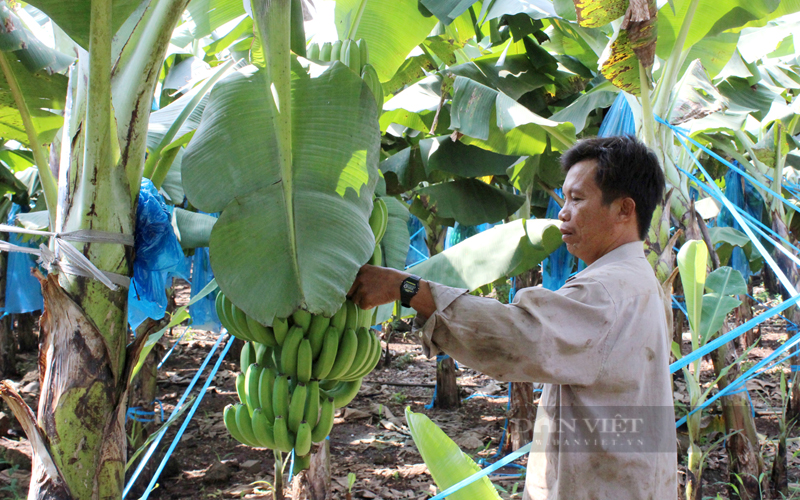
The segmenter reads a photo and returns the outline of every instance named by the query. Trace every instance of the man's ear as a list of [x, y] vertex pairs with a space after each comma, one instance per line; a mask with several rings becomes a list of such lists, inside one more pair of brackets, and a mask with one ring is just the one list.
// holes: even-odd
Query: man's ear
[[635, 202], [632, 198], [628, 197], [621, 198], [620, 209], [619, 214], [621, 218], [625, 219], [630, 218], [635, 218], [636, 214], [635, 209]]

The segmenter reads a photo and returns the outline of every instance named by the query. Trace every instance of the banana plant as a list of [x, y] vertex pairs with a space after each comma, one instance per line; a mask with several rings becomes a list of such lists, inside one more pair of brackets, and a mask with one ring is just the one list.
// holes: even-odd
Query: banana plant
[[[729, 267], [720, 267], [708, 275], [707, 270], [709, 254], [706, 244], [699, 240], [689, 240], [681, 248], [677, 256], [678, 267], [684, 291], [686, 309], [691, 333], [692, 351], [696, 351], [710, 341], [722, 327], [727, 315], [742, 302], [733, 295], [747, 294], [747, 285], [739, 272]], [[686, 489], [686, 499], [691, 500], [697, 497], [702, 481], [705, 453], [699, 446], [702, 411], [697, 411], [688, 416], [687, 423], [689, 437], [688, 468], [691, 473]], [[702, 406], [719, 380], [723, 378], [730, 367], [723, 370], [713, 382], [704, 388], [701, 382], [701, 359], [697, 359], [690, 366], [683, 369], [690, 401], [688, 411], [692, 412]], [[674, 343], [672, 351], [677, 359], [682, 359], [680, 346]], [[745, 352], [734, 364], [745, 358]]]

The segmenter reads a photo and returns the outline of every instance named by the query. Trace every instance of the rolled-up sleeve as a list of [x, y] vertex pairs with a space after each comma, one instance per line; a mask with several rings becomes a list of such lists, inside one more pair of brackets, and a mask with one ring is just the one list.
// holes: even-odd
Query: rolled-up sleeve
[[572, 280], [558, 291], [551, 291], [540, 287], [523, 289], [518, 292], [513, 303], [505, 305], [494, 299], [469, 295], [466, 290], [430, 283], [436, 309], [435, 313], [426, 319], [416, 317], [414, 326], [421, 338], [425, 352], [429, 356], [444, 352], [464, 364], [502, 381], [537, 382], [556, 384], [591, 385], [603, 370], [607, 354], [609, 332], [617, 316], [615, 304], [603, 285], [593, 280]]

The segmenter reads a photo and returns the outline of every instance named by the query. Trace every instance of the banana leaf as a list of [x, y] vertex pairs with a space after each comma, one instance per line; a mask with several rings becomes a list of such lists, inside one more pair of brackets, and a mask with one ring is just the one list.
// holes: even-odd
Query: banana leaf
[[[704, 242], [699, 240], [689, 240], [682, 246], [678, 254], [677, 259], [680, 275], [684, 290], [685, 301], [688, 314], [688, 319], [693, 336], [699, 334], [702, 314], [703, 295], [706, 279], [706, 267], [708, 259], [708, 250]], [[693, 345], [693, 350], [700, 346]]]
[[[273, 110], [273, 93], [265, 69], [249, 66], [218, 82], [212, 91], [201, 121], [182, 161], [184, 191], [193, 205], [208, 213], [222, 212], [212, 231], [210, 243], [211, 263], [221, 290], [252, 318], [269, 325], [275, 316], [285, 317], [301, 307], [313, 313], [333, 314], [342, 303], [359, 267], [371, 257], [375, 242], [368, 224], [373, 191], [378, 179], [377, 163], [380, 139], [375, 102], [368, 87], [349, 68], [338, 62], [314, 79], [292, 57], [290, 102], [281, 110], [292, 129], [283, 129]], [[278, 136], [289, 132], [291, 151], [280, 151]]]
[[546, 219], [520, 220], [498, 225], [471, 237], [417, 265], [411, 267], [408, 271], [425, 279], [453, 287], [466, 288], [471, 291], [499, 279], [517, 275], [536, 266], [562, 244], [558, 221]]
[[[443, 491], [479, 471], [480, 467], [468, 456], [434, 423], [424, 414], [412, 412], [407, 406], [405, 414], [409, 429], [419, 452], [422, 457], [439, 489]], [[500, 496], [488, 477], [482, 477], [469, 485], [448, 496], [448, 500], [500, 500]]]
[[731, 295], [743, 295], [747, 293], [747, 285], [740, 272], [727, 266], [721, 267], [710, 273], [706, 280], [705, 287], [708, 292], [702, 298], [702, 317], [700, 323], [699, 337], [701, 345], [706, 343], [723, 325], [724, 320], [733, 309], [742, 303]]

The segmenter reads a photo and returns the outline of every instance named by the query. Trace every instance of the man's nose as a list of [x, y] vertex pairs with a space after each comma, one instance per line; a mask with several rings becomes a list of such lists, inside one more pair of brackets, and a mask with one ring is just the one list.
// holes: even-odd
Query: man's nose
[[558, 219], [562, 221], [566, 221], [569, 220], [569, 213], [565, 204], [565, 206], [561, 208], [558, 214]]

